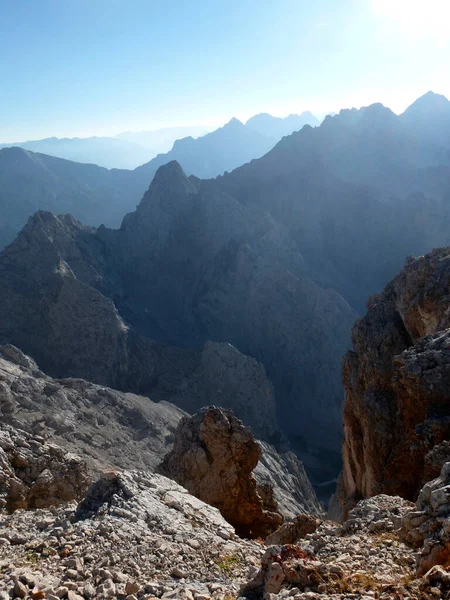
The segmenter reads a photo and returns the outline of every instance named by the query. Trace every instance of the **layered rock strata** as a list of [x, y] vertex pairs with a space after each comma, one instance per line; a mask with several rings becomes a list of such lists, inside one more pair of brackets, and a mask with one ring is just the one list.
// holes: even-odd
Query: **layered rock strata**
[[343, 364], [343, 378], [345, 391], [343, 459], [344, 463], [341, 500], [350, 506], [360, 498], [385, 493], [415, 500], [421, 487], [430, 476], [435, 476], [448, 457], [448, 441], [450, 434], [450, 320], [448, 291], [450, 283], [450, 249], [443, 248], [416, 259], [410, 258], [402, 271], [385, 289], [382, 293], [369, 299], [367, 315], [356, 324], [352, 332], [353, 351], [346, 353]]

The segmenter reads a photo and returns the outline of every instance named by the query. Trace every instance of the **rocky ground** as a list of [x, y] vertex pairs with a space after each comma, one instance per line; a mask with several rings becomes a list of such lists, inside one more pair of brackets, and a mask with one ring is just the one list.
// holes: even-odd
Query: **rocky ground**
[[[162, 475], [133, 471], [108, 471], [90, 487], [80, 503], [72, 502], [54, 508], [0, 512], [0, 599], [99, 600], [108, 598], [148, 600], [159, 598], [176, 598], [182, 600], [234, 600], [238, 598], [273, 600], [288, 598], [303, 600], [408, 600], [450, 598], [450, 573], [437, 565], [422, 576], [417, 573], [421, 552], [403, 541], [405, 516], [409, 515], [408, 523], [417, 511], [413, 504], [397, 497], [381, 496], [362, 501], [351, 511], [348, 520], [342, 524], [302, 516], [302, 527], [308, 521], [308, 533], [294, 544], [281, 544], [293, 540], [286, 524], [276, 539], [280, 545], [267, 546], [263, 540], [250, 540], [239, 538], [217, 510], [197, 499], [176, 483]], [[446, 481], [442, 480], [433, 489], [442, 488]]]

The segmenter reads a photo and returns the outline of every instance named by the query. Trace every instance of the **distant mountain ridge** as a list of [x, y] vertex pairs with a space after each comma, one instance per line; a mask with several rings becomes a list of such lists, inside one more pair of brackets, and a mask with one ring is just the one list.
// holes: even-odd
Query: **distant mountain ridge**
[[[83, 163], [95, 164], [106, 168], [133, 169], [146, 163], [161, 154], [169, 153], [175, 144], [184, 139], [199, 139], [223, 127], [218, 128], [201, 126], [169, 127], [152, 131], [143, 131], [137, 132], [129, 131], [118, 134], [114, 137], [60, 138], [54, 137], [20, 142], [0, 143], [0, 148], [19, 147], [35, 152]], [[264, 142], [260, 137], [260, 147], [257, 147], [255, 134], [255, 156], [249, 156], [244, 152], [245, 160], [241, 162], [236, 158], [232, 166], [222, 167], [219, 156], [216, 170], [211, 168], [212, 177], [254, 158], [258, 158], [266, 148], [272, 147], [282, 137], [298, 129], [304, 124], [319, 124], [310, 112], [300, 115], [291, 115], [284, 119], [266, 115], [258, 115], [247, 122], [249, 129], [268, 139]], [[260, 116], [265, 116], [265, 122], [258, 125], [258, 120]], [[198, 176], [205, 176], [202, 172]]]
[[[134, 170], [115, 169], [109, 170], [93, 164], [83, 164], [39, 153], [33, 153], [18, 147], [0, 149], [0, 208], [4, 217], [0, 222], [0, 248], [14, 239], [15, 234], [24, 226], [28, 217], [39, 209], [60, 213], [69, 212], [84, 223], [97, 226], [101, 224], [111, 227], [118, 227], [124, 215], [134, 209], [149, 186], [158, 168], [172, 160], [177, 160], [187, 173], [203, 178], [211, 178], [237, 167], [268, 152], [276, 144], [276, 139], [268, 138], [249, 128], [236, 119], [232, 119], [228, 124], [202, 137], [196, 139], [189, 137], [176, 141], [171, 151], [158, 156]], [[120, 144], [131, 143], [114, 140]]]
[[255, 131], [263, 135], [279, 140], [283, 137], [301, 129], [304, 125], [317, 126], [321, 123], [311, 112], [306, 111], [299, 114], [291, 114], [284, 118], [275, 117], [267, 113], [262, 113], [254, 116], [247, 120], [246, 125]]
[[52, 137], [39, 140], [4, 144], [0, 144], [0, 148], [19, 147], [32, 151], [82, 163], [89, 163], [108, 168], [116, 168], [131, 169], [150, 160], [153, 156], [151, 151], [133, 142], [121, 139], [109, 137], [69, 138], [60, 138]]

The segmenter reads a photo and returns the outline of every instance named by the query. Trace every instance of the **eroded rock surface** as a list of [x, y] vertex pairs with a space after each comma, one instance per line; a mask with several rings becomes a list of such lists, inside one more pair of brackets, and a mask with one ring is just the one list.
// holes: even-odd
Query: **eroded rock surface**
[[90, 475], [86, 464], [81, 458], [62, 449], [54, 444], [48, 443], [44, 439], [13, 428], [0, 422], [0, 509], [3, 505], [10, 512], [20, 509], [26, 509], [45, 508], [81, 499], [90, 482]]
[[424, 485], [419, 494], [416, 504], [416, 508], [405, 515], [403, 521], [402, 535], [405, 540], [420, 549], [417, 561], [417, 567], [420, 575], [426, 572], [436, 565], [450, 567], [450, 462], [447, 462], [442, 468], [440, 476]]
[[126, 471], [118, 473], [107, 473], [89, 489], [84, 499], [78, 506], [72, 503], [52, 510], [17, 511], [11, 515], [0, 513], [0, 598], [3, 592], [20, 597], [47, 599], [62, 598], [87, 600], [126, 599], [173, 598], [179, 600], [223, 600], [234, 597], [246, 578], [248, 569], [258, 563], [263, 551], [260, 544], [236, 538], [233, 528], [223, 519], [218, 510], [195, 498], [175, 482], [160, 475], [139, 471]]
[[258, 492], [256, 479], [252, 473], [261, 456], [261, 448], [252, 435], [250, 428], [246, 427], [229, 411], [214, 407], [208, 407], [192, 417], [182, 418], [176, 433], [173, 450], [166, 456], [160, 468], [162, 472], [187, 488], [189, 492], [211, 505], [217, 507], [228, 522], [234, 526], [239, 534], [249, 537], [264, 537], [283, 523], [283, 517], [278, 513], [270, 491], [262, 496]]
[[129, 393], [124, 393], [79, 379], [52, 379], [39, 370], [35, 362], [13, 346], [0, 346], [0, 421], [50, 440], [70, 451], [83, 457], [94, 472], [110, 467], [154, 469], [170, 447], [179, 421], [185, 413], [175, 406], [165, 402], [155, 403], [148, 398]]
[[[343, 375], [345, 391], [343, 462], [343, 502], [350, 506], [360, 498], [385, 493], [415, 500], [420, 489], [430, 475], [435, 475], [446, 459], [446, 441], [450, 435], [450, 320], [448, 308], [448, 291], [450, 283], [450, 250], [445, 248], [416, 259], [409, 259], [404, 269], [385, 289], [383, 293], [370, 299], [367, 315], [356, 324], [352, 332], [353, 350], [345, 355], [343, 367]], [[433, 448], [441, 443], [439, 452]]]

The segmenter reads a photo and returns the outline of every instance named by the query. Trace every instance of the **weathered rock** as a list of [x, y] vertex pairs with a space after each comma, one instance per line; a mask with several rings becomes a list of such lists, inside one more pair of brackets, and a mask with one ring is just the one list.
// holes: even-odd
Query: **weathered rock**
[[284, 523], [278, 530], [271, 534], [266, 539], [266, 543], [269, 545], [278, 545], [293, 544], [307, 535], [314, 532], [320, 524], [319, 520], [309, 515], [302, 514], [297, 516], [291, 521]]
[[[34, 361], [13, 346], [0, 346], [0, 416], [3, 422], [25, 430], [34, 435], [50, 438], [66, 449], [82, 456], [92, 470], [97, 473], [108, 468], [139, 468], [153, 470], [172, 447], [175, 432], [180, 420], [185, 414], [181, 409], [164, 401], [156, 403], [147, 398], [110, 389], [78, 379], [52, 379], [40, 371]], [[267, 490], [275, 499], [282, 515], [290, 519], [302, 512], [320, 513], [321, 508], [301, 462], [291, 453], [278, 453], [270, 444], [262, 443], [262, 457], [255, 471], [260, 492]], [[245, 364], [249, 360], [251, 368], [255, 367], [254, 362], [233, 349], [225, 351], [238, 355], [237, 364]]]
[[447, 462], [442, 468], [440, 476], [434, 480], [426, 483], [420, 492], [416, 504], [416, 508], [407, 513], [403, 519], [402, 538], [413, 545], [420, 549], [417, 561], [417, 567], [419, 574], [423, 574], [430, 570], [434, 565], [450, 566], [450, 462]]
[[[342, 525], [325, 521], [316, 526], [295, 544], [273, 545], [266, 550], [261, 562], [261, 567], [241, 590], [240, 595], [248, 599], [270, 598], [274, 600], [289, 597], [312, 600], [332, 599], [337, 600], [380, 598], [384, 600], [400, 597], [395, 595], [397, 591], [410, 598], [426, 598], [422, 591], [402, 589], [402, 578], [413, 581], [412, 570], [414, 563], [413, 550], [401, 542], [397, 536], [402, 522], [402, 516], [409, 510], [412, 504], [399, 498], [380, 495], [361, 502], [351, 511], [347, 522]], [[269, 544], [277, 536], [276, 532], [266, 540]], [[280, 533], [287, 528], [287, 524], [282, 526]]]
[[448, 289], [450, 282], [450, 252], [447, 247], [416, 259], [409, 259], [403, 271], [389, 284], [381, 295], [373, 297], [369, 302], [367, 315], [355, 325], [352, 335], [354, 351], [345, 355], [343, 369], [345, 393], [344, 419], [343, 474], [344, 492], [342, 502], [351, 505], [360, 498], [386, 493], [414, 500], [421, 487], [440, 461], [434, 447], [450, 437], [450, 323], [448, 309]]
[[261, 456], [261, 449], [248, 428], [229, 411], [214, 407], [208, 407], [192, 417], [183, 418], [177, 430], [173, 449], [165, 458], [161, 466], [161, 471], [188, 489], [193, 494], [202, 500], [218, 508], [227, 521], [235, 527], [238, 534], [250, 537], [264, 537], [279, 526], [283, 521], [283, 517], [275, 509], [272, 501], [268, 511], [258, 490], [256, 479], [252, 473]]
[[53, 444], [47, 443], [43, 439], [0, 423], [0, 500], [9, 512], [22, 508], [26, 509], [45, 508], [80, 499], [91, 481], [87, 467], [82, 459]]
[[175, 482], [160, 475], [143, 471], [106, 472], [91, 486], [80, 505], [68, 504], [47, 510], [17, 511], [11, 514], [0, 512], [0, 541], [23, 538], [21, 543], [2, 545], [0, 551], [0, 590], [12, 591], [18, 580], [26, 590], [25, 597], [41, 594], [51, 600], [66, 598], [92, 600], [133, 597], [146, 599], [163, 597], [174, 598], [221, 600], [236, 596], [238, 588], [245, 580], [248, 564], [256, 564], [263, 552], [259, 543], [237, 538], [232, 527], [223, 519], [218, 510], [195, 498]]
[[56, 380], [44, 374], [29, 357], [13, 346], [0, 346], [0, 421], [25, 430], [34, 435], [49, 438], [70, 451], [82, 456], [92, 470], [97, 472], [109, 467], [154, 469], [171, 447], [175, 431], [180, 419], [185, 413], [173, 405], [165, 402], [156, 403], [147, 398], [128, 393], [124, 393], [79, 379], [68, 379]]

